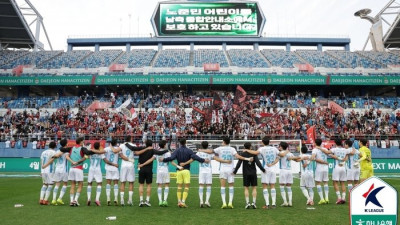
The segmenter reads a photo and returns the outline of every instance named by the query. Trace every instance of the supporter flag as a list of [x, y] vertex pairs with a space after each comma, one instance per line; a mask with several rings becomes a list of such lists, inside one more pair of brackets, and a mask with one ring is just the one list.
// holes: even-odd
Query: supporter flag
[[186, 125], [187, 124], [192, 124], [192, 115], [190, 114], [185, 114]]
[[197, 107], [193, 107], [193, 110], [203, 115], [205, 114], [205, 112], [201, 110]]
[[261, 113], [257, 114], [255, 118], [256, 124], [263, 124], [267, 123], [269, 118], [273, 117], [273, 114], [271, 113]]
[[338, 113], [342, 114], [344, 113], [344, 109], [341, 106], [336, 103], [332, 101], [328, 101], [328, 106], [332, 111], [332, 113], [338, 112]]
[[223, 103], [221, 98], [220, 97], [217, 92], [214, 92], [213, 97], [213, 108], [216, 109], [221, 109], [223, 107]]
[[223, 112], [220, 108], [220, 110], [218, 110], [217, 122], [221, 124], [224, 122], [223, 119]]
[[137, 115], [135, 111], [134, 106], [131, 100], [132, 99], [128, 99], [118, 108], [117, 109], [118, 112], [122, 112], [127, 118], [133, 119], [137, 118]]
[[217, 121], [216, 110], [212, 110], [211, 124], [213, 124], [217, 123]]
[[236, 89], [234, 100], [233, 107], [234, 109], [238, 109], [240, 104], [244, 102], [246, 99], [247, 94], [245, 90], [239, 85], [238, 85]]
[[312, 126], [307, 130], [307, 136], [309, 143], [310, 143], [314, 144], [316, 137], [316, 131], [315, 126], [316, 125]]

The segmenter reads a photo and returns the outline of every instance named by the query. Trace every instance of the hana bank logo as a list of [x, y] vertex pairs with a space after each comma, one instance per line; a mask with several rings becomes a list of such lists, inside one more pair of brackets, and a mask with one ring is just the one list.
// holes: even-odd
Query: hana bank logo
[[377, 198], [377, 194], [386, 186], [382, 186], [374, 189], [374, 182], [370, 187], [368, 191], [362, 195], [365, 199], [366, 197], [365, 203], [365, 207], [370, 203], [374, 204], [374, 205], [379, 207], [382, 208], [382, 209], [365, 209], [365, 212], [383, 212], [383, 206], [381, 204]]

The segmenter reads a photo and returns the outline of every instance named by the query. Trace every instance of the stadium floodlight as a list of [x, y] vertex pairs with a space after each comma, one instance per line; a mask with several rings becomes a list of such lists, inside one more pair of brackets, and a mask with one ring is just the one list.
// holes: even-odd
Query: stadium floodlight
[[[370, 30], [369, 37], [367, 40], [371, 41], [372, 46], [374, 51], [378, 51], [380, 52], [384, 51], [383, 36], [382, 20], [379, 15], [378, 15], [374, 17], [368, 15], [372, 12], [371, 9], [362, 9], [354, 13], [354, 16], [367, 20], [372, 23], [371, 29]], [[365, 45], [363, 50], [365, 50]]]

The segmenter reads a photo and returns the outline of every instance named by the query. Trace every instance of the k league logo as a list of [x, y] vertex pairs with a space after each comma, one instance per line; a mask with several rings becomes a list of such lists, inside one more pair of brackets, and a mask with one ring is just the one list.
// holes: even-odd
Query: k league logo
[[371, 177], [352, 189], [350, 195], [350, 225], [393, 225], [397, 224], [398, 203], [397, 190], [383, 180], [377, 177]]

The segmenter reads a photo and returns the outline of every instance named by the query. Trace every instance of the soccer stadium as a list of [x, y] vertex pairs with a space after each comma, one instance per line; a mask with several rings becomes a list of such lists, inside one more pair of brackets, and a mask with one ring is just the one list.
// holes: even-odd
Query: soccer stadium
[[[319, 13], [321, 2], [312, 1], [308, 10], [306, 1], [296, 1], [295, 15], [278, 9], [290, 8], [287, 1], [216, 0], [130, 1], [136, 9], [125, 16], [127, 5], [114, 1], [61, 1], [56, 7], [52, 1], [0, 0], [0, 205], [2, 224], [181, 224], [323, 224], [332, 225], [365, 223], [350, 214], [351, 189], [374, 175], [398, 191], [400, 187], [400, 10], [400, 1], [388, 0], [368, 5], [371, 1], [357, 1], [336, 11], [334, 0]], [[309, 33], [319, 33], [342, 26], [348, 34], [306, 35], [284, 35], [279, 31], [284, 23], [299, 31], [304, 23], [310, 23]], [[377, 221], [365, 224], [387, 225], [398, 224], [398, 219], [383, 221]], [[92, 30], [96, 27], [109, 35], [100, 35]], [[278, 35], [269, 34], [276, 28]]]

